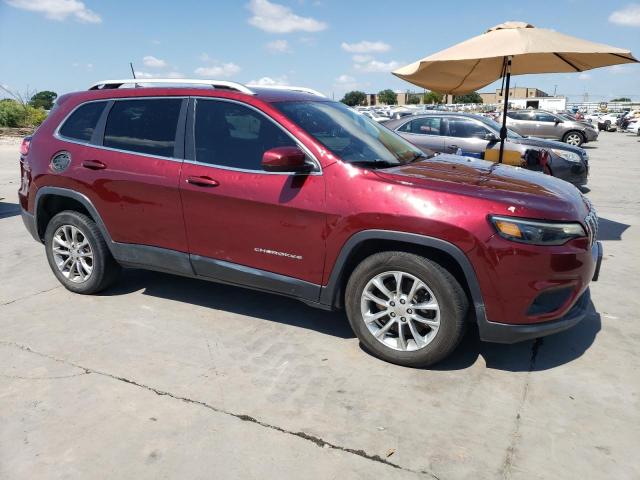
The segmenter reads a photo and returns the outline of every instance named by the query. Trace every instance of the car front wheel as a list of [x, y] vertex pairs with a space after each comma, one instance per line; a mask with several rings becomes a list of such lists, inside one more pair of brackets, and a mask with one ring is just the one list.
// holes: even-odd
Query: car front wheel
[[463, 335], [468, 304], [464, 290], [450, 272], [435, 262], [420, 256], [404, 252], [383, 252], [371, 256], [361, 262], [350, 277], [345, 294], [345, 303], [350, 324], [366, 350], [384, 360], [405, 366], [422, 367], [432, 365], [445, 358], [455, 349]]
[[584, 143], [584, 139], [583, 135], [579, 132], [569, 132], [564, 136], [563, 141], [566, 143], [570, 145], [576, 146], [580, 146]]

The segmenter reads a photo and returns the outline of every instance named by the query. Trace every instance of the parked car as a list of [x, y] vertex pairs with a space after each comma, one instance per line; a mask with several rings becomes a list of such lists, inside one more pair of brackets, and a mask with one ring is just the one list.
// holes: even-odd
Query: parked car
[[477, 323], [482, 340], [508, 343], [547, 335], [574, 326], [588, 314], [590, 281], [597, 279], [603, 251], [597, 239], [597, 215], [586, 197], [562, 180], [526, 170], [443, 154], [427, 160], [419, 149], [376, 122], [313, 91], [294, 87], [250, 87], [230, 81], [155, 79], [131, 89], [132, 80], [102, 81], [85, 91], [61, 96], [48, 118], [21, 149], [19, 200], [25, 225], [35, 240], [44, 243], [47, 259], [55, 276], [68, 290], [82, 294], [97, 293], [115, 282], [121, 266], [151, 269], [289, 296], [325, 310], [345, 308], [351, 327], [367, 350], [382, 358], [405, 366], [431, 365], [449, 355], [460, 341], [468, 321]]
[[517, 110], [515, 111], [509, 111], [507, 115], [507, 127], [512, 130], [522, 135], [543, 138], [559, 140], [574, 146], [580, 146], [584, 143], [596, 141], [598, 137], [598, 131], [586, 123], [574, 121], [544, 110]]
[[[490, 118], [476, 114], [439, 112], [386, 122], [385, 126], [391, 129], [420, 148], [446, 153], [455, 153], [460, 149], [463, 155], [480, 157], [488, 148], [499, 149], [499, 134], [501, 125]], [[523, 156], [528, 149], [542, 149], [548, 151], [550, 155], [548, 173], [578, 186], [587, 185], [589, 166], [587, 152], [582, 148], [555, 141], [522, 136], [510, 129], [505, 144], [506, 149], [519, 151]]]
[[389, 118], [385, 116], [380, 115], [374, 111], [362, 111], [361, 113], [371, 119], [377, 122], [385, 122], [389, 120]]

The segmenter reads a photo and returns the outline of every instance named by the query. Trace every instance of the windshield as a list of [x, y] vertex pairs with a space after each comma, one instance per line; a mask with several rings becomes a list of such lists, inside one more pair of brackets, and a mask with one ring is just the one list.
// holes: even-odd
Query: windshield
[[[475, 118], [482, 122], [486, 125], [490, 127], [499, 133], [502, 126], [498, 122], [488, 117], [479, 116]], [[507, 129], [507, 138], [523, 138], [522, 136], [514, 131]]]
[[426, 156], [423, 152], [385, 127], [341, 103], [324, 101], [303, 101], [299, 102], [278, 102], [273, 104], [277, 108], [334, 154], [346, 162], [363, 164], [381, 167], [405, 164]]

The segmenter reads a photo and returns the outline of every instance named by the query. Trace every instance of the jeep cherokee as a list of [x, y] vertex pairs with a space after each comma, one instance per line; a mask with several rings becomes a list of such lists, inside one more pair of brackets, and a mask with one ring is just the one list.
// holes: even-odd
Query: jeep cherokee
[[252, 87], [227, 81], [178, 80], [116, 80], [100, 82], [86, 91], [61, 96], [44, 124], [21, 146], [19, 196], [25, 225], [36, 241], [43, 242], [52, 272], [68, 290], [87, 295], [105, 289], [116, 280], [121, 266], [152, 269], [285, 295], [324, 309], [345, 309], [353, 330], [367, 350], [385, 360], [408, 366], [428, 366], [446, 357], [458, 344], [469, 321], [477, 323], [482, 340], [508, 343], [550, 334], [573, 326], [585, 316], [589, 302], [589, 282], [596, 279], [603, 251], [597, 239], [597, 217], [588, 200], [574, 187], [558, 179], [517, 168], [443, 154], [431, 158], [388, 129], [315, 91], [301, 88]]

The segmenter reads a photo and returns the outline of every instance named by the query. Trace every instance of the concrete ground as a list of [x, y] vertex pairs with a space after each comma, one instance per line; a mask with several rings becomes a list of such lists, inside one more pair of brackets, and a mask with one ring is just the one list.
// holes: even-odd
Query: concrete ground
[[231, 287], [137, 270], [125, 271], [118, 286], [98, 296], [77, 296], [62, 288], [49, 270], [42, 247], [31, 239], [22, 225], [17, 204], [18, 172], [17, 144], [0, 146], [0, 275], [0, 479], [81, 478], [221, 478], [230, 479], [271, 478], [342, 479], [351, 478], [528, 479], [640, 479], [637, 448], [640, 443], [640, 317], [640, 145], [638, 138], [620, 133], [602, 133], [600, 141], [588, 147], [592, 165], [589, 196], [599, 211], [605, 252], [601, 279], [592, 287], [593, 311], [589, 318], [572, 330], [538, 341], [509, 346], [481, 344], [471, 330], [451, 359], [431, 370], [402, 368], [374, 359], [361, 350], [342, 315], [318, 311], [292, 300]]

